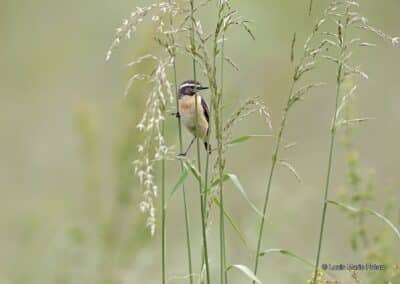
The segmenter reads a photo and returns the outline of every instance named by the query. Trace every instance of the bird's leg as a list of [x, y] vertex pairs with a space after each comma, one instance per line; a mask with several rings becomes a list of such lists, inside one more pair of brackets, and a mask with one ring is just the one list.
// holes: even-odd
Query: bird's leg
[[206, 141], [204, 143], [205, 148], [209, 155], [210, 154], [212, 153], [212, 149], [210, 144]]
[[178, 155], [181, 156], [185, 157], [193, 144], [196, 138], [195, 136], [194, 136], [185, 152]]
[[176, 117], [179, 118], [180, 118], [180, 113], [178, 112], [172, 112], [171, 115]]

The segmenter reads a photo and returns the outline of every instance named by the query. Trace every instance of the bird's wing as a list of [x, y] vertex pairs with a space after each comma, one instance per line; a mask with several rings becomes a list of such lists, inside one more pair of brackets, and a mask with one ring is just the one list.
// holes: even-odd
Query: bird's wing
[[203, 97], [201, 97], [201, 105], [203, 109], [204, 114], [206, 118], [207, 122], [209, 122], [209, 109], [207, 104]]

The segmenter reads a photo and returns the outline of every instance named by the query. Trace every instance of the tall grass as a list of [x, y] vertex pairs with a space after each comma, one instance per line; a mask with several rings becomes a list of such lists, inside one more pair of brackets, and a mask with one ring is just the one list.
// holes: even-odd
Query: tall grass
[[[294, 107], [296, 103], [300, 101], [314, 88], [323, 84], [319, 82], [317, 83], [306, 84], [302, 82], [304, 76], [315, 68], [316, 63], [316, 59], [321, 53], [327, 42], [314, 43], [314, 40], [320, 32], [321, 25], [325, 23], [325, 18], [323, 17], [315, 24], [310, 35], [307, 39], [304, 45], [304, 51], [302, 56], [294, 66], [293, 74], [288, 97], [283, 112], [277, 135], [275, 139], [275, 145], [272, 157], [272, 163], [268, 173], [268, 177], [264, 201], [262, 214], [259, 227], [256, 251], [255, 258], [254, 273], [257, 274], [258, 270], [261, 253], [261, 249], [265, 222], [273, 180], [277, 165], [279, 164], [287, 168], [299, 179], [299, 175], [293, 166], [285, 160], [281, 159], [280, 154], [281, 148], [285, 146], [283, 140], [284, 134], [287, 124], [288, 117], [290, 110]], [[291, 50], [291, 60], [294, 64], [295, 58], [296, 34], [295, 34], [292, 41]]]
[[[331, 45], [336, 52], [334, 56], [324, 54], [323, 58], [335, 64], [337, 68], [335, 79], [336, 85], [336, 92], [332, 120], [327, 171], [323, 198], [320, 229], [315, 264], [313, 283], [317, 283], [317, 279], [326, 222], [327, 207], [328, 203], [338, 205], [338, 202], [332, 202], [328, 200], [333, 167], [335, 143], [337, 130], [341, 127], [366, 121], [369, 118], [364, 118], [342, 119], [342, 112], [349, 100], [355, 93], [355, 87], [344, 94], [344, 85], [347, 80], [351, 80], [356, 77], [361, 77], [368, 80], [368, 77], [359, 67], [352, 64], [351, 60], [357, 47], [371, 47], [375, 45], [364, 41], [363, 43], [357, 36], [353, 36], [350, 32], [355, 29], [357, 30], [361, 29], [372, 32], [385, 40], [389, 40], [392, 44], [397, 45], [397, 38], [392, 38], [381, 31], [369, 25], [367, 19], [358, 12], [359, 6], [358, 1], [332, 1], [327, 10], [328, 19], [332, 21], [336, 26], [337, 31], [328, 33], [334, 40]], [[381, 214], [373, 214], [379, 217]]]
[[[200, 21], [196, 21], [194, 16], [192, 16], [192, 28], [195, 32], [196, 47], [190, 50], [191, 55], [199, 64], [203, 68], [202, 72], [206, 75], [211, 93], [211, 103], [210, 114], [209, 135], [214, 134], [215, 139], [217, 144], [216, 149], [217, 154], [216, 161], [214, 168], [217, 178], [214, 183], [209, 181], [209, 155], [207, 152], [206, 163], [204, 188], [205, 192], [201, 206], [205, 208], [202, 213], [206, 213], [206, 206], [209, 191], [212, 191], [211, 184], [218, 184], [220, 215], [219, 213], [220, 263], [220, 279], [221, 283], [226, 283], [227, 277], [225, 241], [224, 224], [225, 217], [224, 212], [223, 185], [225, 166], [224, 150], [225, 144], [223, 130], [222, 104], [223, 88], [223, 77], [221, 74], [221, 86], [218, 82], [218, 74], [217, 72], [218, 56], [221, 60], [221, 71], [223, 75], [223, 66], [226, 59], [223, 52], [226, 32], [229, 28], [235, 25], [243, 26], [245, 30], [251, 33], [247, 25], [248, 21], [239, 16], [237, 12], [231, 8], [228, 1], [221, 1], [218, 5], [218, 11], [215, 29], [209, 33], [204, 32]], [[207, 257], [205, 254], [206, 273], [207, 275]], [[210, 40], [211, 51], [207, 45]]]
[[[188, 266], [189, 280], [190, 284], [194, 283], [193, 282], [193, 278], [192, 255], [191, 248], [190, 225], [189, 216], [185, 186], [186, 185], [182, 184], [182, 193], [185, 223], [186, 243]], [[173, 33], [170, 37], [170, 44], [169, 51], [173, 59], [173, 80], [175, 93], [175, 97], [176, 107], [177, 113], [179, 113], [178, 88], [176, 54], [176, 48], [175, 43], [176, 41]], [[182, 126], [181, 118], [177, 114], [178, 134], [179, 152], [182, 153], [183, 151]], [[171, 14], [169, 15], [170, 21], [170, 25], [173, 26], [174, 24], [173, 19], [173, 15]], [[184, 165], [183, 161], [180, 161], [180, 168], [182, 174], [184, 170]]]
[[[166, 210], [165, 195], [166, 188], [165, 184], [166, 182], [166, 178], [165, 159], [162, 159], [161, 166], [161, 220], [161, 225], [162, 235], [161, 239], [162, 263], [162, 283], [165, 284], [166, 282]], [[161, 133], [165, 138], [165, 123], [163, 120], [161, 128], [162, 127]]]
[[[328, 199], [335, 154], [335, 142], [337, 129], [342, 126], [364, 122], [366, 118], [342, 119], [340, 115], [349, 97], [353, 96], [353, 89], [343, 95], [343, 83], [348, 78], [358, 76], [366, 77], [365, 73], [349, 63], [355, 46], [372, 46], [355, 38], [348, 38], [348, 29], [362, 29], [372, 32], [394, 44], [399, 44], [399, 39], [391, 37], [367, 24], [364, 17], [354, 10], [359, 7], [357, 1], [332, 1], [313, 26], [310, 34], [305, 41], [301, 55], [297, 58], [297, 38], [293, 37], [290, 57], [293, 67], [289, 91], [278, 128], [274, 136], [274, 143], [262, 211], [251, 202], [237, 175], [227, 172], [227, 152], [230, 147], [248, 140], [257, 135], [246, 135], [232, 139], [233, 127], [251, 114], [258, 112], [265, 118], [266, 125], [270, 126], [270, 117], [266, 106], [259, 97], [245, 98], [243, 103], [228, 117], [224, 114], [225, 82], [225, 63], [237, 69], [235, 63], [226, 56], [226, 33], [237, 25], [254, 37], [249, 27], [249, 22], [236, 11], [227, 0], [217, 1], [216, 6], [211, 6], [212, 1], [199, 2], [192, 0], [182, 2], [168, 1], [137, 8], [128, 19], [124, 20], [107, 54], [108, 60], [121, 40], [131, 38], [146, 18], [153, 23], [152, 36], [156, 39], [159, 49], [155, 54], [146, 54], [129, 63], [129, 68], [146, 63], [151, 67], [150, 72], [134, 74], [129, 80], [126, 93], [129, 93], [134, 83], [139, 80], [150, 82], [143, 116], [137, 126], [143, 133], [144, 140], [138, 146], [138, 157], [134, 162], [134, 169], [143, 189], [143, 199], [139, 209], [148, 214], [147, 225], [154, 236], [157, 222], [155, 199], [161, 189], [161, 283], [168, 283], [166, 208], [168, 201], [177, 190], [182, 190], [188, 263], [188, 282], [193, 284], [195, 275], [193, 271], [189, 213], [184, 183], [190, 174], [198, 185], [201, 228], [201, 268], [199, 274], [199, 283], [229, 283], [228, 272], [232, 269], [237, 269], [255, 283], [261, 283], [257, 276], [260, 266], [260, 257], [275, 251], [310, 265], [309, 261], [285, 249], [272, 249], [262, 250], [265, 220], [268, 215], [268, 205], [278, 166], [284, 166], [300, 180], [300, 176], [295, 168], [284, 156], [283, 149], [288, 148], [285, 137], [289, 116], [293, 107], [315, 88], [323, 84], [308, 78], [321, 60], [336, 63], [336, 90], [329, 148], [328, 169], [326, 177], [317, 251], [314, 267], [313, 283], [322, 277], [318, 270], [322, 250], [328, 203], [350, 210], [356, 209]], [[188, 157], [177, 159], [174, 145], [168, 145], [166, 139], [167, 125], [170, 109], [175, 107], [179, 114], [178, 91], [178, 82], [188, 79], [198, 80], [202, 74], [206, 78], [210, 91], [210, 114], [208, 142], [213, 145], [212, 154], [205, 152], [205, 165], [201, 160], [203, 148], [197, 138], [194, 162]], [[260, 218], [253, 271], [245, 264], [228, 264], [225, 225], [229, 223], [243, 240], [242, 234], [226, 210], [226, 196], [224, 183], [229, 180]], [[219, 280], [211, 275], [212, 263], [207, 232], [210, 214], [214, 204], [218, 205], [219, 253]], [[167, 161], [174, 161], [180, 164], [180, 174], [175, 185], [168, 197]], [[190, 74], [192, 78], [177, 79], [177, 56], [191, 60]], [[200, 14], [203, 9], [215, 11], [215, 23], [208, 32], [204, 30]], [[177, 116], [178, 152], [182, 152], [183, 147], [182, 122]], [[369, 213], [380, 218], [397, 234], [397, 229], [389, 220], [371, 209]], [[161, 163], [161, 178], [155, 169]], [[196, 93], [196, 121], [199, 107]], [[332, 23], [338, 28], [334, 31], [328, 29]], [[313, 7], [313, 1], [309, 1], [309, 14]]]
[[[132, 67], [146, 61], [154, 62], [154, 70], [147, 74], [136, 74], [128, 81], [127, 94], [136, 80], [144, 80], [153, 84], [154, 88], [150, 90], [149, 97], [146, 103], [146, 111], [138, 125], [139, 129], [145, 132], [145, 141], [138, 146], [140, 156], [134, 163], [135, 171], [144, 187], [144, 195], [145, 199], [140, 206], [143, 212], [149, 212], [148, 225], [153, 235], [155, 231], [155, 211], [153, 198], [157, 195], [157, 187], [154, 182], [155, 175], [154, 168], [156, 162], [161, 161], [161, 219], [162, 283], [166, 282], [166, 264], [165, 260], [166, 246], [166, 236], [165, 163], [166, 159], [171, 159], [171, 148], [165, 142], [165, 120], [168, 107], [173, 100], [171, 85], [166, 71], [172, 66], [174, 79], [175, 93], [177, 93], [176, 62], [176, 51], [182, 52], [192, 57], [193, 79], [197, 79], [197, 64], [207, 77], [211, 92], [211, 103], [209, 131], [209, 140], [215, 134], [217, 156], [215, 165], [217, 170], [216, 179], [212, 182], [210, 178], [210, 158], [210, 154], [206, 152], [206, 160], [205, 171], [202, 171], [200, 142], [197, 138], [197, 160], [195, 168], [189, 161], [181, 161], [182, 175], [189, 166], [196, 175], [199, 187], [202, 230], [202, 245], [207, 283], [211, 283], [206, 227], [208, 193], [212, 191], [211, 184], [218, 184], [220, 215], [219, 213], [220, 233], [220, 283], [227, 283], [227, 275], [225, 251], [223, 184], [225, 164], [224, 154], [225, 150], [223, 128], [222, 104], [224, 64], [227, 59], [224, 54], [225, 34], [229, 28], [238, 25], [244, 27], [247, 32], [251, 33], [247, 25], [248, 21], [238, 15], [237, 11], [232, 10], [228, 1], [222, 1], [218, 3], [215, 29], [211, 32], [213, 36], [209, 37], [204, 33], [201, 23], [197, 18], [198, 11], [207, 6], [209, 2], [197, 4], [191, 0], [181, 7], [177, 2], [171, 1], [137, 8], [128, 19], [124, 20], [122, 26], [117, 29], [117, 34], [107, 54], [107, 61], [111, 57], [113, 50], [119, 45], [121, 40], [134, 36], [136, 30], [146, 17], [157, 23], [155, 38], [166, 54], [165, 58], [151, 54], [145, 54], [127, 65]], [[185, 194], [184, 196], [185, 217], [189, 263], [189, 280], [193, 281], [192, 276], [189, 227]], [[188, 34], [189, 45], [178, 43], [175, 36], [180, 32]], [[178, 118], [179, 146], [182, 150], [182, 142], [181, 123]], [[219, 87], [217, 70], [218, 60], [220, 56], [221, 82]], [[172, 22], [172, 18], [178, 16], [181, 21], [178, 25]], [[167, 16], [169, 20], [169, 25], [167, 30], [164, 20]], [[196, 102], [196, 116], [199, 107]], [[210, 50], [207, 42], [211, 42]], [[179, 107], [175, 98], [177, 108]], [[227, 61], [233, 64], [232, 60]]]
[[[207, 284], [211, 283], [211, 279], [209, 261], [208, 246], [207, 241], [206, 220], [205, 203], [206, 201], [204, 197], [202, 176], [198, 180], [199, 187], [200, 205], [201, 220], [202, 234], [203, 246], [204, 260], [206, 275]], [[197, 48], [195, 39], [196, 35], [196, 28], [197, 22], [195, 16], [195, 4], [194, 0], [190, 0], [190, 9], [191, 27], [190, 31], [191, 49], [192, 57], [193, 79], [197, 82], [197, 66], [195, 56]], [[196, 127], [196, 132], [197, 136], [196, 141], [197, 163], [197, 169], [201, 176], [202, 171], [201, 164], [201, 158], [199, 133], [199, 124], [198, 111], [199, 107], [198, 103], [200, 94], [196, 93], [195, 98], [195, 103]]]
[[[225, 232], [224, 200], [223, 195], [223, 183], [222, 181], [224, 172], [223, 169], [223, 165], [220, 161], [219, 167], [220, 171], [219, 172], [219, 176], [220, 208], [219, 213], [220, 235], [220, 277], [221, 283], [228, 283], [228, 277], [226, 269], [226, 255]], [[221, 52], [220, 75], [220, 89], [221, 95], [218, 104], [221, 105], [223, 101], [222, 100], [224, 89], [224, 60], [225, 38], [223, 35], [222, 39]], [[218, 155], [222, 157], [222, 148], [220, 146]], [[220, 128], [219, 133], [223, 132], [222, 131], [222, 123], [220, 123], [219, 128]], [[221, 119], [222, 122], [222, 116]]]
[[[378, 189], [376, 186], [377, 180], [373, 169], [366, 170], [362, 167], [361, 160], [362, 158], [356, 144], [357, 131], [355, 125], [345, 125], [343, 133], [343, 144], [346, 150], [347, 184], [340, 188], [338, 197], [341, 203], [360, 209], [356, 211], [343, 210], [349, 220], [354, 224], [349, 239], [350, 245], [353, 251], [362, 253], [362, 263], [378, 263], [384, 265], [386, 269], [380, 273], [371, 272], [358, 276], [364, 281], [368, 280], [372, 283], [396, 283], [400, 281], [400, 272], [396, 265], [400, 260], [392, 247], [396, 246], [397, 241], [393, 236], [393, 232], [388, 228], [380, 230], [375, 230], [368, 222], [368, 207], [373, 206], [373, 201], [378, 194], [385, 196], [385, 203], [382, 215], [393, 220], [395, 225], [399, 226], [400, 222], [394, 218], [396, 210], [399, 210], [399, 200], [394, 194], [392, 185], [386, 185], [382, 186]], [[358, 117], [357, 105], [358, 97], [352, 96], [344, 108], [344, 119], [350, 120]], [[343, 86], [346, 92], [352, 90], [355, 86], [353, 80], [347, 80]]]

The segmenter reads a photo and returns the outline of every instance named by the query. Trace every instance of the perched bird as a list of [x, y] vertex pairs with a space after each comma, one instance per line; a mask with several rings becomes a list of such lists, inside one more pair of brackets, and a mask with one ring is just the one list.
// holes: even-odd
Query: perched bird
[[[208, 143], [209, 121], [209, 109], [205, 100], [200, 95], [196, 95], [198, 91], [208, 89], [208, 87], [202, 86], [199, 82], [192, 80], [187, 80], [182, 83], [179, 87], [179, 93], [178, 97], [179, 109], [177, 114], [181, 119], [183, 123], [186, 127], [194, 136], [186, 151], [180, 155], [186, 156], [187, 153], [197, 137], [203, 140], [206, 151], [211, 152], [211, 148]], [[197, 110], [198, 112], [196, 116], [196, 98], [197, 96]], [[198, 125], [197, 134], [196, 131], [196, 123]]]

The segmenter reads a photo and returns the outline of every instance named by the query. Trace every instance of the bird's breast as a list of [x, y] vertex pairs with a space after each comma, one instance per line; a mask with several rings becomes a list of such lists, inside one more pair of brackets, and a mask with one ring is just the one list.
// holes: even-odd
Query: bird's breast
[[179, 111], [181, 118], [182, 122], [194, 136], [195, 135], [196, 129], [196, 120], [198, 120], [199, 127], [201, 139], [205, 137], [208, 129], [208, 123], [205, 118], [203, 109], [201, 103], [201, 97], [197, 95], [198, 101], [197, 107], [198, 113], [196, 117], [196, 112], [195, 95], [187, 98], [183, 98], [179, 100]]

